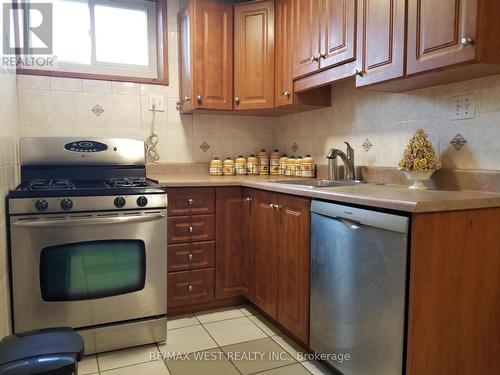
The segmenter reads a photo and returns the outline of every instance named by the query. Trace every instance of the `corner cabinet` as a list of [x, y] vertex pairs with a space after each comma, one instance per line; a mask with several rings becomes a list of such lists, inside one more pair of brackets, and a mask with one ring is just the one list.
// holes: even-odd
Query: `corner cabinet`
[[274, 108], [274, 1], [269, 1], [243, 3], [234, 5], [234, 43], [234, 87], [235, 91], [234, 106], [235, 110]]
[[180, 95], [179, 106], [181, 112], [189, 112], [195, 109], [206, 109], [229, 110], [233, 109], [233, 8], [231, 4], [209, 0], [196, 0], [188, 3], [179, 13], [178, 17], [179, 39], [179, 77]]

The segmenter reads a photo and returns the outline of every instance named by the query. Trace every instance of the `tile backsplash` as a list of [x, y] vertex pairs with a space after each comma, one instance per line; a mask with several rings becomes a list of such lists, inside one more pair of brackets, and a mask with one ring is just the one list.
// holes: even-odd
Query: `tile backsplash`
[[[348, 81], [332, 86], [332, 106], [328, 108], [285, 116], [277, 119], [275, 143], [281, 150], [296, 154], [310, 153], [316, 158], [318, 163], [326, 164], [325, 156], [330, 148], [345, 149], [344, 141], [348, 141], [356, 150], [355, 161], [357, 165], [384, 167], [396, 167], [399, 160], [408, 141], [416, 129], [422, 128], [427, 131], [436, 151], [440, 156], [444, 167], [458, 169], [500, 170], [500, 87], [500, 75], [400, 94], [354, 89], [354, 81]], [[475, 118], [454, 121], [454, 97], [466, 94], [475, 99]], [[296, 152], [292, 151], [294, 145], [299, 147]]]

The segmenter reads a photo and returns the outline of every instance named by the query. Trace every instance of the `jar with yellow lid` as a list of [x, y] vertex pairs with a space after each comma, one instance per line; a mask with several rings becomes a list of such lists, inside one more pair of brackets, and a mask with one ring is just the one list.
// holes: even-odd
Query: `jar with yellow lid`
[[306, 155], [306, 157], [302, 160], [301, 169], [301, 176], [311, 178], [315, 177], [315, 160], [310, 155]]
[[231, 176], [235, 174], [235, 164], [233, 160], [229, 157], [228, 157], [224, 160], [223, 165], [223, 173], [225, 176], [230, 175], [232, 175]]
[[298, 156], [298, 157], [295, 162], [295, 176], [297, 177], [301, 177], [301, 171], [302, 163], [303, 159], [302, 156]]
[[295, 176], [295, 163], [296, 161], [294, 157], [290, 157], [289, 159], [288, 157], [287, 163], [286, 176]]
[[279, 152], [280, 151], [276, 149], [271, 153], [270, 160], [270, 168], [269, 170], [271, 175], [279, 175], [280, 157], [281, 156]]
[[286, 175], [287, 164], [288, 158], [286, 154], [283, 154], [279, 160], [279, 175]]
[[223, 164], [221, 160], [217, 157], [213, 157], [215, 158], [209, 163], [209, 174], [213, 176], [222, 176], [223, 174]]
[[259, 171], [259, 175], [268, 175], [269, 173], [269, 154], [264, 150], [266, 149], [262, 149], [257, 155], [258, 161]]
[[251, 154], [247, 159], [247, 174], [250, 175], [258, 175], [259, 173], [258, 159], [256, 158], [254, 154]]
[[245, 158], [241, 155], [235, 160], [235, 169], [236, 175], [246, 175], [247, 173], [247, 163]]

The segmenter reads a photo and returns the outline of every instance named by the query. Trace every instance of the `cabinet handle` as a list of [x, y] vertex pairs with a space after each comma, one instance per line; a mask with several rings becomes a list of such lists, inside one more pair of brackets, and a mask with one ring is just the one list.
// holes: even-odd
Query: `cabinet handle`
[[462, 46], [467, 46], [473, 44], [475, 43], [473, 42], [475, 42], [473, 38], [467, 37], [465, 37], [461, 39], [461, 42]]
[[275, 203], [274, 208], [278, 210], [282, 208], [282, 206], [278, 204], [276, 204]]
[[317, 61], [319, 61], [321, 59], [326, 59], [327, 55], [325, 52], [321, 52], [319, 53], [318, 53], [317, 57]]
[[189, 228], [189, 232], [192, 233], [193, 233], [193, 228], [191, 225]]
[[363, 77], [363, 74], [360, 70], [356, 69], [355, 69], [353, 73], [354, 76], [357, 77], [355, 76]]
[[188, 96], [185, 96], [184, 99], [184, 103], [188, 102], [192, 99]]
[[191, 261], [193, 260], [193, 254], [191, 253], [189, 254], [188, 255], [188, 260]]
[[283, 97], [284, 96], [288, 98], [290, 98], [291, 95], [289, 91], [284, 91], [283, 93]]
[[247, 202], [253, 201], [252, 200], [252, 198], [250, 197], [245, 197], [244, 201], [245, 200]]
[[193, 205], [194, 200], [191, 198], [189, 198], [188, 201], [188, 205]]
[[271, 203], [270, 205], [269, 203], [269, 208], [274, 209], [275, 207], [275, 205]]
[[183, 103], [182, 103], [179, 101], [177, 101], [176, 104], [176, 110], [178, 110], [178, 112], [181, 108]]
[[197, 100], [200, 104], [201, 103], [203, 99], [201, 95], [199, 95], [197, 96]]
[[239, 105], [240, 103], [240, 98], [237, 97], [235, 98], [234, 99], [235, 104]]
[[191, 292], [192, 292], [193, 288], [193, 286], [191, 285], [188, 286], [188, 291]]
[[311, 56], [310, 61], [313, 62], [318, 61], [318, 58], [315, 56]]

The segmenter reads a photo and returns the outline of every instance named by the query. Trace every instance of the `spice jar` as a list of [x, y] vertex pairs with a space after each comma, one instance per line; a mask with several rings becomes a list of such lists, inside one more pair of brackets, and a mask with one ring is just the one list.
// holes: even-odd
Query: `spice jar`
[[302, 163], [303, 159], [302, 156], [300, 156], [296, 159], [295, 164], [295, 176], [297, 177], [301, 177], [301, 171]]
[[235, 169], [236, 175], [246, 175], [247, 173], [247, 163], [245, 158], [241, 155], [235, 160]]
[[254, 154], [251, 154], [247, 159], [247, 174], [250, 175], [258, 175], [259, 173], [258, 159], [256, 158]]
[[286, 175], [287, 164], [288, 158], [286, 154], [283, 154], [279, 160], [279, 175]]
[[259, 170], [259, 175], [268, 175], [269, 173], [269, 154], [263, 149], [257, 154]]
[[223, 166], [223, 174], [226, 175], [231, 175], [231, 176], [235, 174], [235, 164], [233, 160], [229, 157], [227, 157], [225, 161], [224, 159]]
[[276, 149], [271, 153], [270, 160], [270, 174], [273, 175], [279, 175], [280, 158], [280, 154], [278, 150]]
[[303, 160], [301, 166], [301, 176], [304, 177], [313, 178], [315, 175], [315, 160], [310, 155], [306, 155], [306, 156]]
[[223, 164], [221, 160], [217, 157], [213, 157], [215, 158], [209, 163], [209, 174], [213, 176], [222, 176], [223, 174]]
[[295, 176], [295, 159], [294, 157], [290, 157], [289, 159], [288, 157], [287, 163], [286, 176]]

